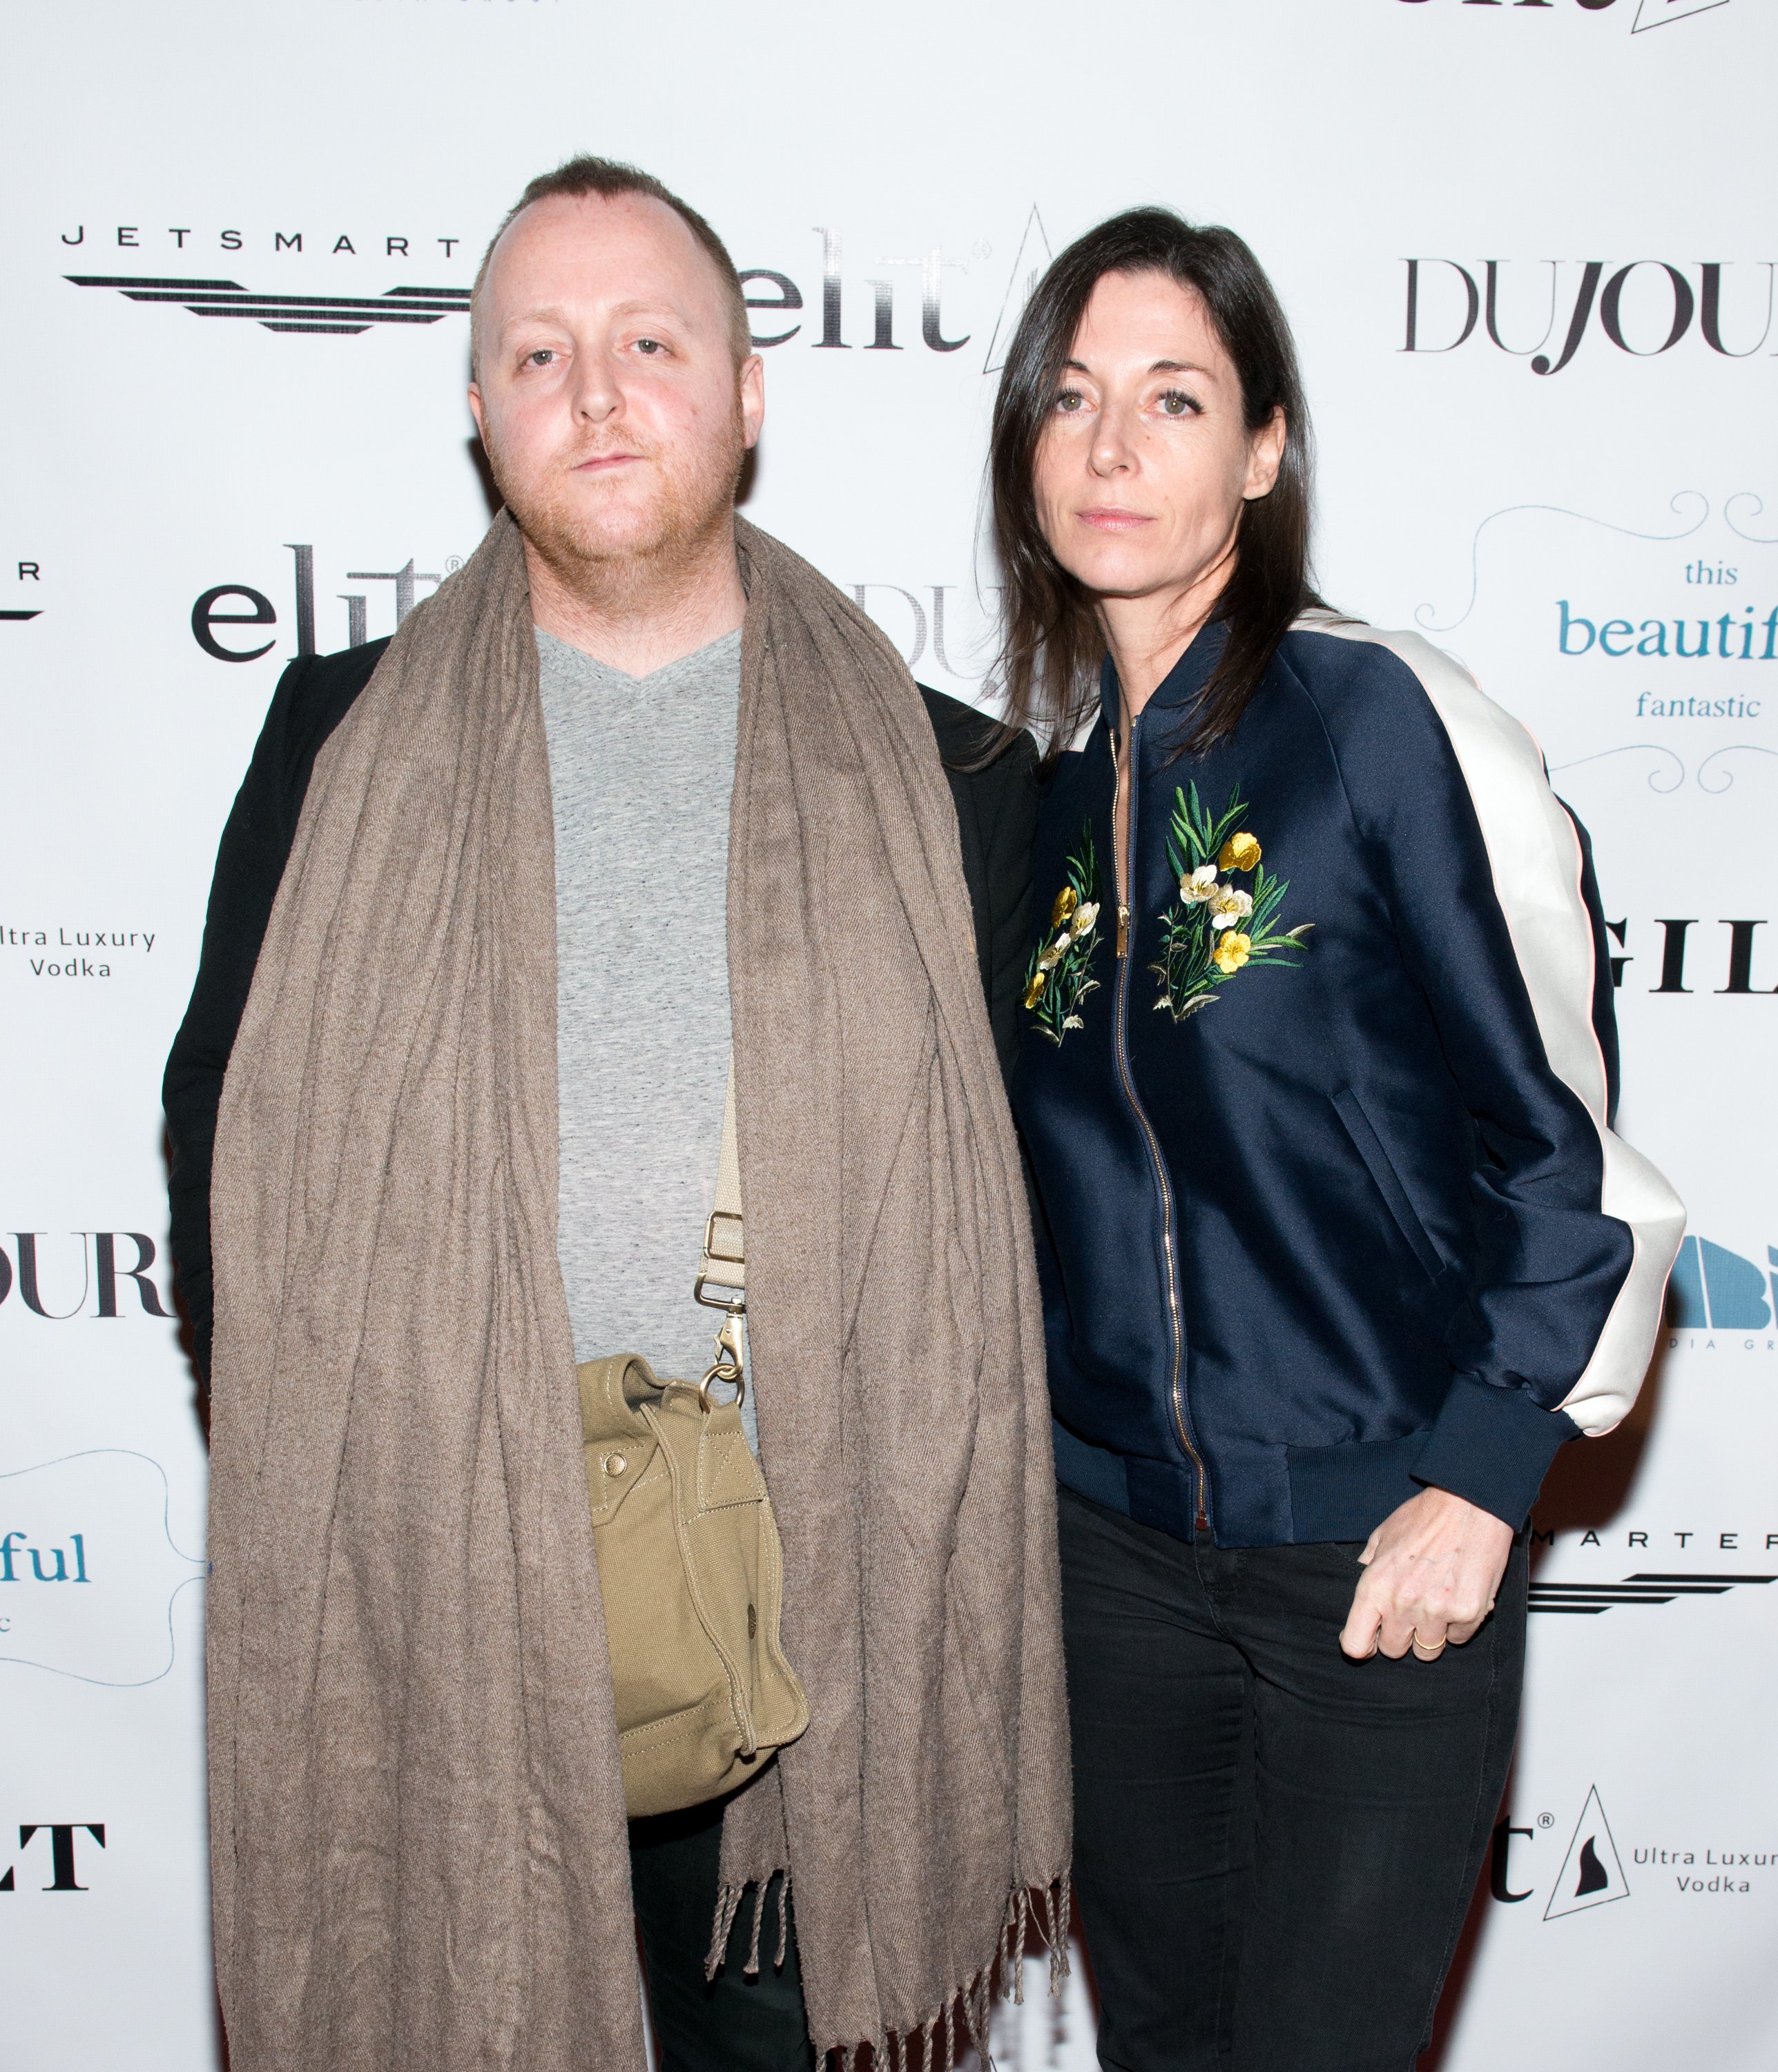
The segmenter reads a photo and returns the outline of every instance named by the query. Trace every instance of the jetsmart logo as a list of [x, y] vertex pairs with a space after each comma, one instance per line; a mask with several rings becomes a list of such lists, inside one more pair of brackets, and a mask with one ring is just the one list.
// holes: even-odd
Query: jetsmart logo
[[1509, 356], [1528, 359], [1534, 374], [1547, 377], [1567, 368], [1595, 331], [1615, 349], [1634, 357], [1659, 358], [1694, 335], [1723, 357], [1749, 358], [1765, 352], [1772, 328], [1774, 261], [1672, 261], [1655, 259], [1513, 261], [1420, 257], [1405, 259], [1405, 353], [1444, 354], [1483, 340]]

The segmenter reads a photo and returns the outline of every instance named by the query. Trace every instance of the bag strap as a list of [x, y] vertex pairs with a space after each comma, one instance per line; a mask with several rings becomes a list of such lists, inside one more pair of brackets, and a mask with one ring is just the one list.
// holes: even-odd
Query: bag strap
[[717, 1358], [700, 1388], [707, 1406], [710, 1383], [719, 1380], [733, 1383], [738, 1402], [745, 1391], [745, 1258], [733, 1048], [731, 1045], [714, 1205], [707, 1219], [693, 1292], [698, 1303], [725, 1311], [725, 1320], [716, 1335]]

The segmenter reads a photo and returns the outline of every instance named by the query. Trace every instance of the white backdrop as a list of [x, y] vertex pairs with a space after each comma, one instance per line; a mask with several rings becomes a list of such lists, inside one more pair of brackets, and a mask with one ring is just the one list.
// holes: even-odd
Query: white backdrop
[[[1770, 1072], [1778, 979], [1771, 821], [1778, 791], [1778, 478], [1769, 134], [1778, 28], [1764, 0], [1112, 0], [1100, 5], [618, 7], [606, 0], [12, 0], [5, 32], [0, 658], [0, 2061], [18, 2072], [208, 2072], [216, 2050], [207, 1959], [200, 1716], [203, 1456], [167, 1276], [158, 1074], [194, 972], [215, 841], [281, 667], [300, 648], [377, 636], [474, 545], [488, 515], [469, 444], [463, 297], [490, 228], [528, 176], [580, 148], [639, 160], [709, 213], [754, 280], [770, 413], [749, 512], [863, 597], [930, 684], [979, 697], [993, 572], [975, 549], [984, 430], [998, 357], [1033, 265], [1103, 214], [1149, 199], [1239, 228], [1271, 267], [1299, 331], [1322, 446], [1320, 574], [1330, 598], [1378, 623], [1428, 630], [1535, 730], [1594, 840], [1620, 949], [1627, 1133], [1675, 1178], [1693, 1213], [1661, 1360], [1632, 1428], [1564, 1461], [1544, 1503], [1525, 1732], [1440, 2044], [1449, 2072], [1538, 2062], [1579, 2072], [1766, 2072], [1778, 2058], [1778, 1783], [1770, 1758], [1778, 1610], [1778, 1227]], [[1006, 2028], [1013, 2062], [1090, 2066], [1090, 2022], [1081, 1995]]]

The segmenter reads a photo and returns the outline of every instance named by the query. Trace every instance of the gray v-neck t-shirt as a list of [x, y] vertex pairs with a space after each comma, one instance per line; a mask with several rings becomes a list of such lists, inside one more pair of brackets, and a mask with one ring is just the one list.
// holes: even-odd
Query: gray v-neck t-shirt
[[639, 1352], [662, 1374], [696, 1379], [710, 1363], [718, 1313], [697, 1306], [691, 1293], [719, 1157], [731, 1029], [727, 963], [726, 877], [739, 697], [739, 631], [639, 679], [622, 673], [540, 629], [536, 635], [554, 812], [556, 874], [561, 1173], [559, 1244], [577, 1359]]

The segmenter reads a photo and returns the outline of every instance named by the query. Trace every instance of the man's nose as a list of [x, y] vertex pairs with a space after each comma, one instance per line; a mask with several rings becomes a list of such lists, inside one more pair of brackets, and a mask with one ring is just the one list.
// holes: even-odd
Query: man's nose
[[589, 423], [597, 424], [621, 412], [624, 399], [617, 368], [610, 357], [604, 353], [584, 354], [577, 363], [573, 405], [577, 417]]

